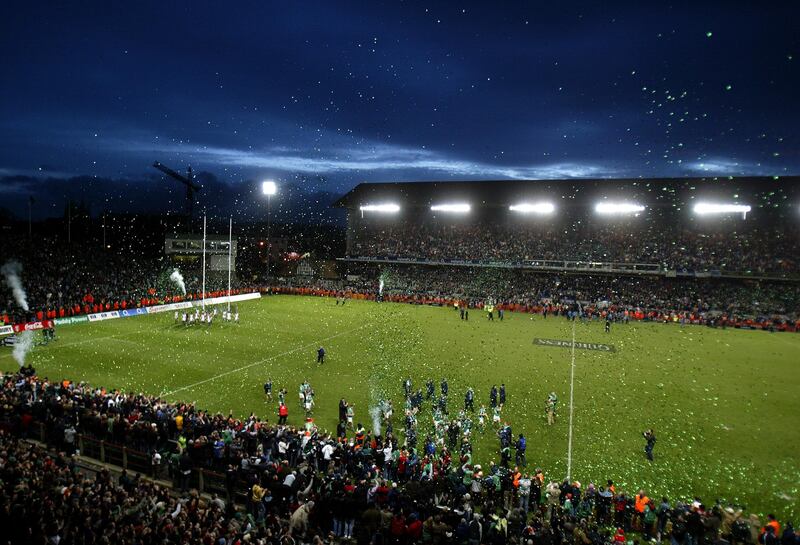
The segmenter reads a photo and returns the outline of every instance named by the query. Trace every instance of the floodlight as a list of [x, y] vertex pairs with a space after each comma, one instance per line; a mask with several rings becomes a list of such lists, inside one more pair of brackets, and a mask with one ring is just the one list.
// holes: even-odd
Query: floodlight
[[744, 215], [751, 211], [751, 207], [752, 206], [732, 203], [717, 203], [699, 202], [694, 205], [693, 210], [696, 214], [701, 215], [723, 214], [734, 213], [741, 213]]
[[599, 202], [595, 207], [595, 211], [600, 214], [608, 215], [623, 214], [637, 214], [645, 210], [645, 206], [636, 203], [622, 202], [614, 203], [616, 202]]
[[509, 210], [512, 211], [522, 213], [549, 214], [554, 212], [555, 206], [549, 202], [538, 202], [534, 203], [521, 203], [509, 206]]
[[277, 191], [277, 184], [273, 181], [270, 180], [262, 182], [262, 194], [270, 196], [275, 195]]
[[436, 211], [458, 213], [465, 213], [470, 212], [471, 208], [470, 204], [466, 203], [452, 203], [448, 204], [431, 205], [430, 209], [432, 211]]
[[361, 211], [385, 213], [396, 213], [400, 211], [400, 207], [398, 204], [390, 203], [383, 203], [381, 204], [375, 204], [361, 205], [360, 208]]

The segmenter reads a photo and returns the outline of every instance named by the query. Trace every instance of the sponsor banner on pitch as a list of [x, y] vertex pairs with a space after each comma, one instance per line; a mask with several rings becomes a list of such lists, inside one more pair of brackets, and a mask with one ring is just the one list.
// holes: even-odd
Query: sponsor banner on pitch
[[144, 309], [148, 314], [158, 313], [163, 312], [182, 309], [191, 308], [193, 303], [186, 301], [182, 302], [172, 303], [163, 305], [151, 306]]
[[79, 315], [81, 316], [76, 316], [60, 318], [56, 318], [53, 323], [56, 325], [68, 325], [72, 324], [88, 322], [89, 320], [88, 316], [84, 315]]
[[237, 295], [217, 297], [203, 300], [197, 300], [193, 302], [193, 306], [202, 306], [204, 302], [206, 305], [211, 305], [227, 303], [228, 301], [233, 302], [237, 302], [261, 298], [260, 292], [256, 292], [252, 293], [242, 294]]
[[[614, 346], [604, 344], [575, 341], [574, 344], [575, 349], [592, 350], [610, 352], [615, 352]], [[573, 341], [569, 340], [535, 338], [533, 341], [534, 344], [542, 346], [551, 346], [565, 348], [572, 348], [573, 346]]]
[[130, 317], [140, 315], [147, 314], [147, 310], [144, 308], [134, 308], [132, 309], [126, 309], [119, 311], [121, 317]]
[[52, 327], [54, 323], [50, 320], [45, 320], [43, 321], [30, 322], [22, 324], [16, 324], [12, 326], [15, 333], [26, 331], [39, 330]]
[[13, 326], [9, 325], [10, 326], [4, 326], [0, 327], [0, 336], [10, 335], [14, 333], [14, 329]]
[[91, 322], [120, 318], [120, 315], [119, 311], [106, 311], [108, 312], [103, 312], [91, 314], [88, 315], [88, 320]]

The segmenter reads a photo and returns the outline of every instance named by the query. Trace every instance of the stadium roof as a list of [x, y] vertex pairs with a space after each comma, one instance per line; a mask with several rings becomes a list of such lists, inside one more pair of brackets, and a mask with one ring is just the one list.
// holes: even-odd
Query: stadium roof
[[470, 199], [473, 203], [488, 206], [506, 206], [511, 202], [528, 197], [569, 198], [607, 196], [629, 196], [638, 195], [646, 198], [646, 193], [670, 194], [670, 202], [691, 197], [717, 196], [747, 200], [756, 200], [774, 191], [788, 198], [800, 195], [800, 176], [770, 177], [755, 176], [730, 178], [723, 177], [674, 178], [523, 180], [389, 182], [373, 183], [361, 183], [335, 202], [332, 207], [355, 209], [364, 204], [389, 201], [396, 202], [408, 207], [427, 207], [435, 201], [455, 199]]

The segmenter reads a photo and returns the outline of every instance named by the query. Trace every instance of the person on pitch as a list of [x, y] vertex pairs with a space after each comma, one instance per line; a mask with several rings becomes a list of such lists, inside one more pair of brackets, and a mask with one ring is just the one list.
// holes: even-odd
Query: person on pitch
[[497, 406], [493, 406], [492, 409], [492, 423], [493, 427], [499, 427], [501, 423], [501, 407]]
[[521, 432], [515, 446], [515, 462], [517, 466], [522, 467], [527, 465], [525, 453], [526, 453], [527, 442], [526, 439]]
[[557, 411], [557, 406], [558, 400], [557, 396], [555, 392], [551, 392], [548, 396], [545, 405], [545, 413], [546, 411], [548, 425], [552, 425], [554, 424]]
[[469, 410], [474, 412], [474, 391], [472, 387], [469, 387], [465, 395], [464, 408], [465, 411]]
[[310, 389], [310, 385], [306, 379], [299, 387], [298, 393], [299, 403], [302, 408], [304, 405], [305, 399], [305, 395], [308, 389]]
[[652, 462], [654, 460], [653, 455], [653, 451], [656, 441], [656, 437], [652, 428], [643, 432], [643, 436], [646, 441], [646, 445], [644, 449], [647, 459]]
[[285, 404], [281, 403], [278, 410], [279, 421], [278, 422], [279, 425], [285, 425], [287, 421], [288, 415], [288, 408]]
[[347, 426], [352, 430], [354, 430], [354, 404], [348, 402], [346, 410]]
[[321, 346], [320, 346], [317, 352], [317, 363], [320, 364], [324, 363], [325, 353], [325, 349]]
[[273, 400], [272, 394], [273, 386], [272, 380], [270, 377], [264, 384], [263, 389], [264, 387], [264, 392], [268, 400], [271, 401]]
[[429, 400], [433, 398], [435, 394], [435, 386], [433, 381], [429, 379], [428, 379], [426, 383], [426, 399]]

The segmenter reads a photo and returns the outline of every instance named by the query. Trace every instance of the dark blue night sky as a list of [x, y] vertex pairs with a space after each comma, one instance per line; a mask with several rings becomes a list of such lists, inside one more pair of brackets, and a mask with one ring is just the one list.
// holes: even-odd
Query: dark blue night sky
[[526, 178], [781, 175], [800, 173], [798, 71], [800, 3], [792, 2], [615, 2], [611, 3], [389, 2], [192, 2], [135, 2], [15, 3], [4, 10], [0, 36], [3, 80], [0, 95], [0, 205], [26, 215], [28, 195], [36, 197], [36, 216], [62, 212], [64, 197], [88, 199], [94, 209], [179, 210], [183, 193], [149, 166], [155, 159], [179, 170], [191, 163], [220, 209], [247, 211], [258, 180], [270, 177], [281, 183], [283, 199], [312, 200], [319, 208], [360, 181]]

